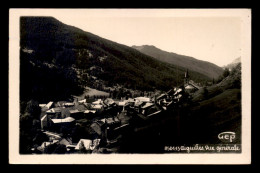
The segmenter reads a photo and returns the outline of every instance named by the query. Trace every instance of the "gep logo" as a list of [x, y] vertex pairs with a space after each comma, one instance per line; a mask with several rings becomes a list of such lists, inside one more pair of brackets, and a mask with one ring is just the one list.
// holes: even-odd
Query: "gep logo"
[[233, 142], [235, 140], [236, 136], [237, 135], [233, 132], [223, 132], [219, 134], [218, 137], [222, 142]]

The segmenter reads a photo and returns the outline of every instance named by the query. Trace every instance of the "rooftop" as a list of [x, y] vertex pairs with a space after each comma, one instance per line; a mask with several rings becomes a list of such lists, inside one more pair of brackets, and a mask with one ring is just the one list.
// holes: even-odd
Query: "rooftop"
[[108, 105], [114, 104], [115, 103], [113, 99], [109, 98], [108, 97], [105, 101], [104, 99], [104, 103]]
[[95, 122], [91, 124], [91, 128], [99, 135], [103, 134], [102, 133], [100, 126], [101, 125], [97, 122]]
[[95, 109], [102, 109], [103, 105], [92, 105], [92, 108]]
[[100, 141], [100, 139], [91, 140], [89, 139], [80, 139], [80, 140], [76, 146], [75, 149], [78, 150], [80, 149], [82, 144], [83, 144], [84, 148], [87, 150], [93, 150], [99, 145]]
[[137, 100], [145, 102], [149, 102], [150, 100], [150, 98], [146, 97], [137, 97], [133, 100]]
[[82, 99], [84, 100], [77, 101], [80, 103], [86, 103], [86, 99]]
[[51, 107], [53, 103], [51, 100], [47, 105], [46, 103], [46, 107]]
[[40, 104], [38, 105], [42, 108], [46, 106], [48, 104]]
[[83, 112], [85, 113], [96, 113], [96, 110], [87, 110], [85, 111]]
[[154, 105], [153, 103], [146, 103], [142, 108], [144, 109], [150, 107]]
[[107, 124], [111, 124], [115, 122], [114, 121], [113, 118], [107, 118], [106, 121]]
[[74, 103], [71, 103], [67, 102], [62, 104], [65, 106], [74, 106]]
[[101, 104], [102, 102], [102, 100], [100, 99], [96, 100], [98, 101], [92, 102], [92, 104], [97, 105]]
[[160, 99], [165, 97], [166, 95], [167, 94], [162, 94], [158, 97], [156, 98], [159, 99]]
[[42, 121], [47, 118], [47, 115], [45, 115], [41, 118], [41, 122]]
[[75, 121], [75, 119], [71, 117], [66, 117], [68, 118], [60, 119], [50, 119], [54, 122], [52, 123], [66, 123]]
[[122, 101], [117, 104], [120, 106], [125, 106], [126, 104], [126, 102], [124, 101]]
[[70, 113], [78, 113], [80, 112], [76, 109], [74, 110], [69, 110]]

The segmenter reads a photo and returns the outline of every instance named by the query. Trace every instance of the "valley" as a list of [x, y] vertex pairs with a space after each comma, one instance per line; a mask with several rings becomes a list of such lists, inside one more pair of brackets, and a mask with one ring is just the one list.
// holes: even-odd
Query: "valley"
[[222, 144], [217, 135], [224, 131], [234, 131], [237, 135], [235, 144], [241, 144], [241, 62], [225, 70], [217, 65], [190, 57], [164, 51], [152, 46], [135, 46], [131, 47], [111, 41], [75, 27], [64, 24], [53, 17], [21, 17], [20, 22], [21, 29], [20, 52], [20, 154], [46, 154], [111, 153], [165, 153], [165, 146], [172, 145], [213, 144]]

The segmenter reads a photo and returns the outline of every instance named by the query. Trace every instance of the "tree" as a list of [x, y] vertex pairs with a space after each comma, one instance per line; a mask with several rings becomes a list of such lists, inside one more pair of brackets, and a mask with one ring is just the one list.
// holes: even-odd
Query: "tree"
[[208, 89], [205, 87], [203, 87], [203, 91], [202, 92], [204, 99], [207, 99], [208, 97]]
[[49, 139], [49, 138], [46, 134], [41, 132], [40, 130], [36, 135], [33, 140], [34, 144], [41, 145], [44, 141], [48, 141]]
[[36, 136], [38, 134], [38, 130], [40, 127], [39, 119], [40, 117], [41, 109], [38, 104], [38, 102], [34, 100], [30, 100], [27, 104], [25, 111], [25, 112], [20, 118], [20, 153], [30, 153], [30, 149], [33, 145], [33, 140]]
[[226, 77], [230, 74], [230, 72], [228, 68], [225, 68], [223, 74], [224, 79]]
[[41, 112], [41, 108], [39, 106], [38, 102], [34, 100], [30, 100], [27, 104], [25, 112], [27, 112], [29, 115], [30, 116], [34, 119], [38, 119], [41, 117], [39, 117]]
[[44, 148], [44, 153], [48, 154], [52, 154], [54, 152], [58, 145], [54, 143], [55, 144], [51, 144], [49, 145]]

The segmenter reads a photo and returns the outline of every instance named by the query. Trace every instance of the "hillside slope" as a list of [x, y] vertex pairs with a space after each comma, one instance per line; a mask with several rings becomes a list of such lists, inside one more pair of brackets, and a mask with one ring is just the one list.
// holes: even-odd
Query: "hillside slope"
[[[186, 69], [157, 60], [138, 51], [132, 48], [100, 37], [72, 26], [64, 24], [52, 17], [20, 17], [21, 38], [20, 45], [22, 54], [21, 55], [21, 71], [24, 71], [20, 80], [29, 81], [21, 83], [22, 91], [27, 91], [22, 95], [33, 95], [29, 92], [33, 89], [37, 91], [35, 95], [41, 95], [41, 93], [45, 93], [44, 97], [51, 98], [52, 93], [63, 93], [59, 91], [67, 91], [70, 86], [74, 86], [75, 90], [71, 90], [67, 95], [72, 94], [77, 90], [77, 86], [84, 87], [79, 85], [88, 85], [80, 82], [83, 78], [90, 83], [96, 82], [89, 79], [92, 77], [106, 81], [105, 86], [111, 86], [120, 84], [128, 88], [147, 90], [152, 90], [156, 88], [166, 90], [172, 87], [183, 83], [183, 77]], [[210, 80], [207, 76], [190, 70], [190, 75], [193, 81], [200, 82]], [[55, 80], [55, 75], [57, 78], [57, 70], [60, 74], [59, 79], [68, 79], [70, 84], [69, 86], [65, 83], [59, 84]], [[41, 73], [43, 66], [47, 69], [52, 68], [57, 69], [45, 73]], [[34, 74], [31, 73], [31, 65], [38, 72]], [[31, 64], [37, 64], [35, 67]], [[53, 80], [47, 80], [51, 77]], [[29, 64], [27, 66], [22, 64]], [[59, 71], [63, 68], [62, 72]]]
[[235, 67], [240, 63], [241, 63], [241, 57], [237, 58], [234, 60], [229, 64], [223, 67], [224, 68], [226, 68], [231, 69]]
[[223, 73], [223, 69], [212, 63], [204, 61], [199, 60], [192, 57], [181, 55], [174, 53], [167, 52], [159, 49], [154, 46], [144, 45], [142, 46], [131, 46], [134, 48], [145, 54], [153, 57], [161, 61], [176, 65], [184, 68], [188, 68], [189, 70], [196, 71], [196, 72], [204, 74], [211, 78], [216, 78]]
[[[202, 144], [204, 142], [220, 143], [221, 142], [217, 137], [218, 134], [225, 131], [231, 131], [236, 133], [236, 144], [241, 142], [241, 84], [241, 65], [240, 63], [235, 67], [233, 68], [228, 76], [218, 83], [213, 85], [206, 88], [207, 94], [205, 94], [205, 89], [201, 89], [194, 94], [192, 100], [193, 104], [187, 112], [185, 120], [185, 127], [197, 129], [193, 131], [186, 131], [184, 130], [187, 135], [190, 135], [191, 141], [197, 141], [201, 140]], [[203, 133], [203, 136], [199, 135]]]
[[[231, 70], [228, 76], [224, 77], [221, 78], [223, 78], [220, 82], [206, 88], [207, 92], [207, 98], [210, 98], [215, 96], [223, 92], [228, 89], [240, 89], [241, 91], [241, 63], [239, 63], [238, 65]], [[194, 93], [193, 97], [193, 101], [196, 102], [205, 99], [205, 90], [206, 89], [202, 88], [195, 93]]]

